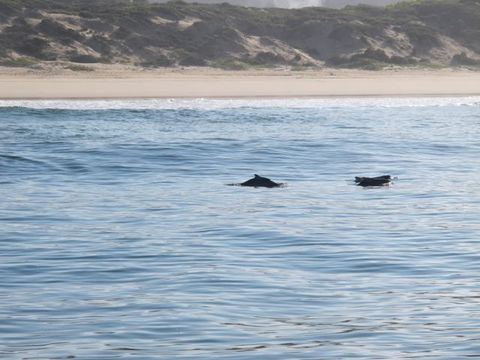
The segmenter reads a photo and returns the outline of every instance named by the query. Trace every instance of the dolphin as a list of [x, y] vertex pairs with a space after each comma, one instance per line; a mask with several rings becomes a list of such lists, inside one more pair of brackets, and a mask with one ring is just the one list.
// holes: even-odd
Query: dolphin
[[269, 188], [280, 187], [284, 185], [281, 183], [277, 183], [265, 177], [260, 176], [256, 174], [254, 174], [254, 178], [248, 180], [244, 182], [239, 184], [240, 186], [259, 187], [265, 187]]
[[381, 175], [383, 176], [371, 177], [355, 177], [355, 183], [359, 186], [365, 187], [376, 186], [385, 186], [390, 184], [393, 178], [389, 175]]

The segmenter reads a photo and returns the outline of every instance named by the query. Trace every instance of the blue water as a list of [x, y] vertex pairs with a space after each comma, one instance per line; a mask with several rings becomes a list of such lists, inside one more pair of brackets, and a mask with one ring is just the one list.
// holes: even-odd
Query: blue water
[[[339, 359], [343, 358], [372, 359], [463, 359], [480, 356], [480, 98], [360, 99], [268, 100], [7, 101], [0, 102], [0, 359]], [[225, 186], [248, 179], [256, 173], [288, 184], [282, 189], [259, 189]], [[398, 178], [391, 187], [363, 189], [353, 184], [353, 176], [390, 174]]]

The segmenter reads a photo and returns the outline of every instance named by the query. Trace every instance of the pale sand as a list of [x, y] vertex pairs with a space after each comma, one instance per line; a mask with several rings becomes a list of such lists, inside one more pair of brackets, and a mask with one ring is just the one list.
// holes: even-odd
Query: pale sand
[[37, 70], [0, 68], [0, 99], [73, 99], [104, 98], [177, 98], [298, 97], [345, 96], [441, 96], [480, 95], [480, 73], [466, 70], [438, 70], [404, 69], [377, 71], [342, 70], [332, 69], [296, 72], [283, 69], [248, 71], [225, 71], [206, 68], [151, 70], [145, 71], [119, 66], [98, 66], [91, 72], [63, 70]]

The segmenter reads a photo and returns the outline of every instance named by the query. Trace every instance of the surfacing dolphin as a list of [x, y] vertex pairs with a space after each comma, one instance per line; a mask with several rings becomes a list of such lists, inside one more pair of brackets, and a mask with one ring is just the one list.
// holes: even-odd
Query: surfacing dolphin
[[232, 185], [251, 187], [263, 187], [270, 188], [281, 187], [285, 185], [282, 183], [277, 183], [265, 177], [260, 176], [256, 174], [254, 174], [254, 178], [248, 180], [242, 183], [238, 184], [229, 184]]
[[389, 175], [381, 175], [383, 176], [371, 177], [355, 177], [355, 183], [359, 186], [365, 187], [376, 186], [385, 186], [390, 184], [393, 178]]

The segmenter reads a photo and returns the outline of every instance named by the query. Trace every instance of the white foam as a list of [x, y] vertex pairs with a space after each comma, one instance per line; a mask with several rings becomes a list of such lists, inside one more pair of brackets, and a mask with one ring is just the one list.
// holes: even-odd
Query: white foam
[[0, 100], [0, 108], [11, 107], [21, 107], [35, 109], [95, 110], [104, 110], [127, 109], [135, 110], [190, 109], [210, 110], [248, 107], [253, 108], [321, 108], [382, 107], [392, 108], [399, 107], [427, 107], [458, 106], [480, 106], [480, 96], [470, 96], [468, 97], [380, 97], [363, 97], [309, 98], [267, 99], [149, 99], [90, 100]]

